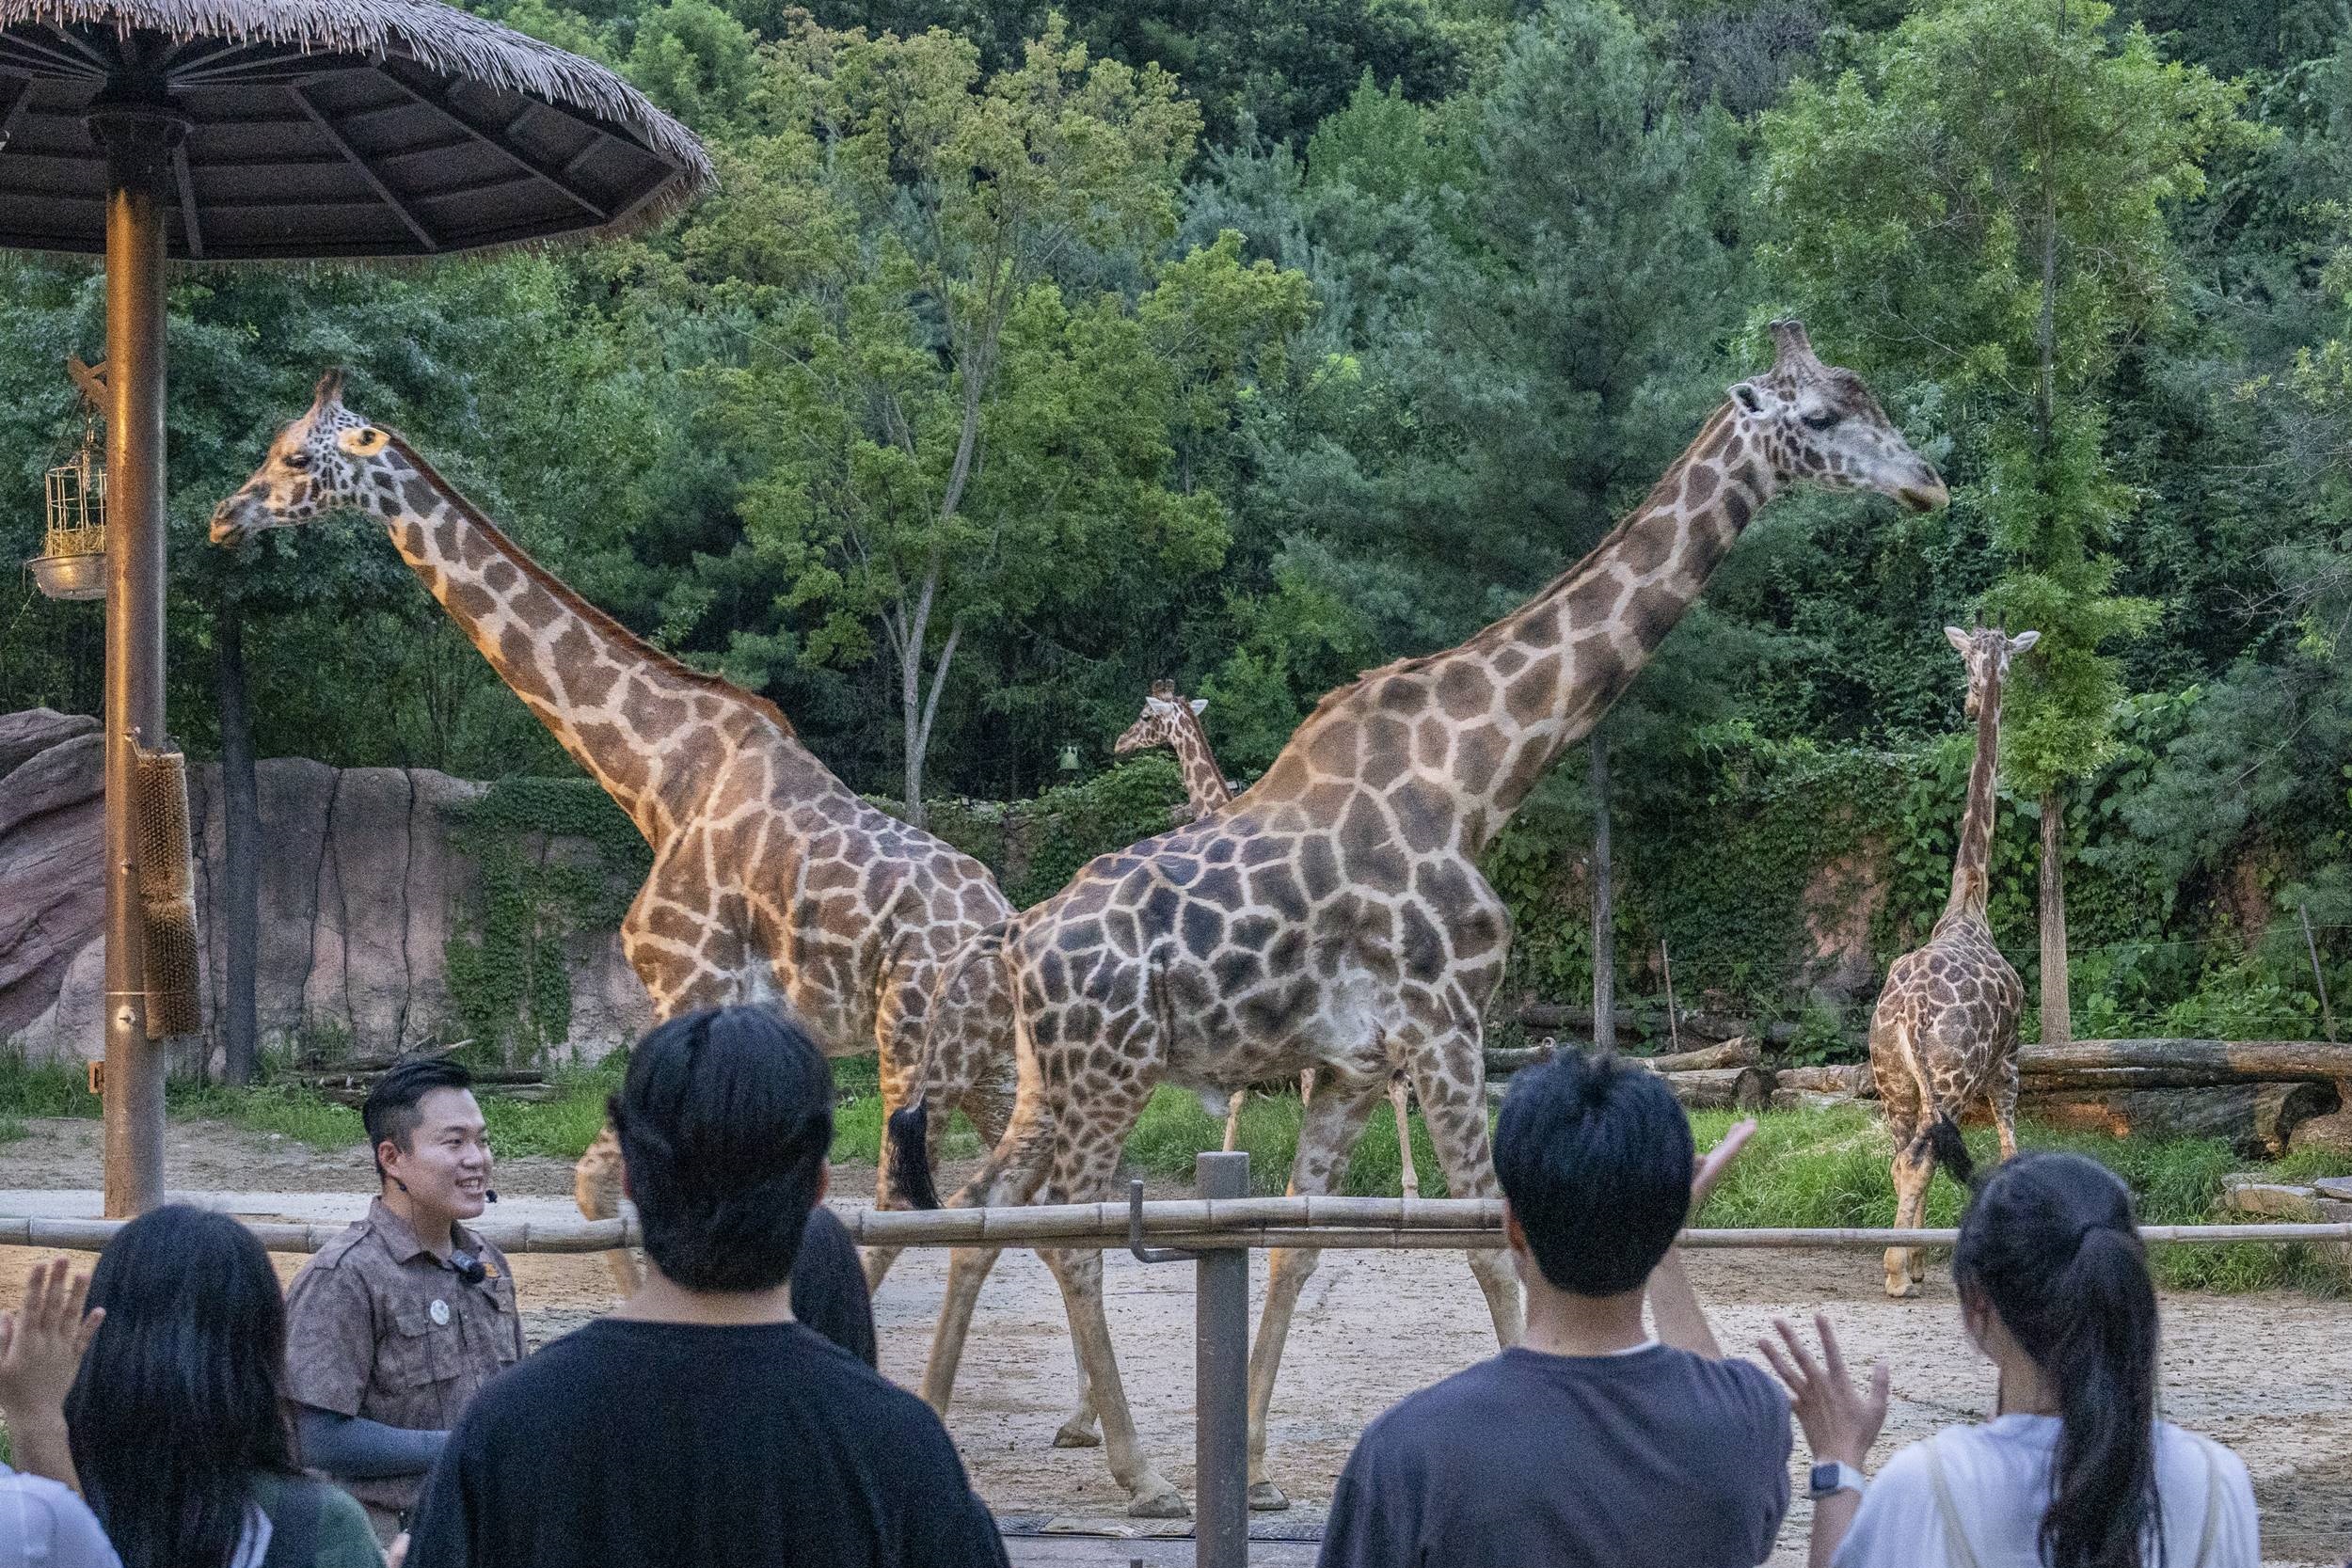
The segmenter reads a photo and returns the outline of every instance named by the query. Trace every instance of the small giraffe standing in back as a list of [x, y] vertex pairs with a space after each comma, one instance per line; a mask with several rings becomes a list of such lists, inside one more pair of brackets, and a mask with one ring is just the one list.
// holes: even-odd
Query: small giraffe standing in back
[[[1156, 681], [1137, 720], [1114, 742], [1114, 755], [1162, 747], [1174, 752], [1196, 820], [1219, 811], [1233, 799], [1233, 791], [1215, 757], [1199, 716], [1207, 706], [1206, 699], [1180, 699], [1171, 681]], [[1396, 1120], [1403, 1196], [1419, 1196], [1408, 1116], [1408, 1085], [1401, 1070], [1391, 1075], [1389, 1092]], [[1246, 1087], [1234, 1089], [1229, 1101], [1222, 1147], [1229, 1153], [1236, 1148], [1239, 1117], [1249, 1090]], [[1311, 1066], [1299, 1074], [1302, 1107], [1311, 1098], [1316, 1071]]]
[[[2019, 1091], [2016, 1041], [2024, 993], [2021, 980], [1995, 945], [1986, 916], [1990, 849], [1995, 815], [2001, 692], [2010, 658], [2036, 644], [2040, 633], [1946, 627], [1946, 635], [1967, 664], [1966, 711], [1979, 729], [1947, 907], [1923, 946], [1896, 959], [1873, 1013], [1869, 1035], [1870, 1066], [1896, 1148], [1892, 1168], [1899, 1228], [1919, 1226], [1940, 1146], [1956, 1177], [1964, 1180], [1968, 1169], [1957, 1132], [1961, 1117], [1979, 1101], [1990, 1101], [2004, 1160], [2015, 1154], [2014, 1112]], [[1891, 1247], [1884, 1255], [1885, 1291], [1896, 1297], [1914, 1295], [1925, 1266], [1917, 1252]]]

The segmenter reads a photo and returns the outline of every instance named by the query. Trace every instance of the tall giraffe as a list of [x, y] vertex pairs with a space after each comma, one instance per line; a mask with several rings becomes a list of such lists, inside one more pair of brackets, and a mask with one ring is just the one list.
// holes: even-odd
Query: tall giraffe
[[[1924, 945], [1894, 960], [1872, 1016], [1868, 1038], [1872, 1075], [1896, 1148], [1892, 1167], [1899, 1228], [1919, 1226], [1936, 1161], [1937, 1140], [1957, 1141], [1960, 1117], [1980, 1101], [1990, 1102], [2004, 1160], [2015, 1154], [2014, 1114], [2019, 1089], [2016, 1042], [2024, 992], [2018, 974], [1994, 943], [1986, 915], [1990, 852], [1996, 813], [2000, 706], [2010, 659], [2037, 643], [2040, 633], [1946, 627], [1946, 635], [1966, 664], [1966, 714], [1978, 725], [1975, 749], [1947, 905]], [[1912, 1296], [1925, 1270], [1918, 1252], [1892, 1247], [1884, 1253], [1885, 1290], [1894, 1297]]]
[[[788, 1005], [833, 1055], [878, 1049], [884, 1106], [906, 1102], [926, 1065], [926, 1018], [939, 1025], [928, 1064], [930, 1094], [962, 1107], [987, 1138], [1007, 1125], [1014, 1089], [1009, 992], [985, 965], [933, 991], [947, 960], [970, 936], [1012, 912], [988, 870], [948, 845], [866, 804], [812, 756], [774, 705], [651, 647], [543, 569], [398, 436], [344, 407], [340, 371], [320, 380], [310, 410], [282, 430], [251, 480], [215, 510], [210, 537], [223, 546], [349, 507], [381, 517], [398, 552], [503, 680], [628, 816], [655, 851], [653, 868], [621, 925], [624, 951], [662, 1018], [701, 1006], [765, 1001]], [[579, 1164], [575, 1186], [583, 1213], [605, 1218], [617, 1210], [619, 1148], [609, 1126]], [[876, 1199], [884, 1208], [901, 1204], [885, 1156]], [[635, 1272], [625, 1252], [612, 1255], [616, 1277], [626, 1289]], [[896, 1253], [875, 1252], [866, 1265], [876, 1284]]]
[[[1197, 819], [1223, 809], [1234, 796], [1215, 757], [1200, 718], [1207, 705], [1205, 699], [1180, 699], [1171, 681], [1155, 682], [1137, 719], [1114, 743], [1114, 754], [1126, 755], [1137, 751], [1165, 747], [1176, 754], [1190, 806]], [[1396, 1123], [1402, 1194], [1408, 1198], [1420, 1196], [1408, 1117], [1408, 1088], [1404, 1072], [1392, 1073], [1389, 1088]], [[1222, 1148], [1227, 1153], [1236, 1148], [1239, 1118], [1250, 1089], [1245, 1086], [1233, 1090], [1228, 1103]], [[1310, 1066], [1299, 1074], [1301, 1105], [1312, 1097], [1316, 1070]]]
[[[1376, 669], [1322, 701], [1258, 784], [1224, 812], [1094, 861], [1057, 895], [1014, 918], [1003, 958], [1016, 983], [1022, 1083], [1011, 1127], [957, 1202], [1098, 1201], [1109, 1196], [1124, 1140], [1158, 1081], [1220, 1090], [1318, 1067], [1324, 1088], [1307, 1106], [1289, 1188], [1297, 1196], [1328, 1193], [1391, 1071], [1408, 1071], [1450, 1191], [1460, 1197], [1496, 1195], [1484, 1099], [1481, 1017], [1504, 970], [1510, 919], [1476, 862], [1560, 752], [1582, 738], [1649, 658], [1756, 512], [1789, 481], [1877, 490], [1922, 511], [1945, 503], [1943, 482], [1907, 445], [1857, 376], [1817, 360], [1799, 323], [1775, 323], [1772, 368], [1738, 385], [1642, 504], [1588, 555], [1524, 606], [1453, 650]], [[1182, 1514], [1184, 1500], [1139, 1450], [1103, 1312], [1100, 1252], [1050, 1249], [1114, 1473], [1139, 1515]], [[1253, 1507], [1287, 1505], [1265, 1473], [1265, 1420], [1289, 1321], [1317, 1254], [1278, 1250], [1250, 1370], [1250, 1489]], [[979, 1282], [994, 1255], [979, 1248], [957, 1256], [923, 1393], [945, 1409]], [[1470, 1255], [1502, 1343], [1519, 1338], [1523, 1306], [1506, 1253]], [[921, 1103], [909, 1106], [898, 1148], [920, 1158]]]

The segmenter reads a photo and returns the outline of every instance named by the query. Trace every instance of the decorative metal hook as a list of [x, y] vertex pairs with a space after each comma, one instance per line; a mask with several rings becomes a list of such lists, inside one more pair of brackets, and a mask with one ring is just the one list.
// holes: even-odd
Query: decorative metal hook
[[1131, 1180], [1129, 1193], [1128, 1244], [1131, 1254], [1140, 1261], [1150, 1263], [1197, 1260], [1199, 1255], [1189, 1250], [1152, 1248], [1144, 1245], [1142, 1229], [1145, 1183], [1141, 1179]]

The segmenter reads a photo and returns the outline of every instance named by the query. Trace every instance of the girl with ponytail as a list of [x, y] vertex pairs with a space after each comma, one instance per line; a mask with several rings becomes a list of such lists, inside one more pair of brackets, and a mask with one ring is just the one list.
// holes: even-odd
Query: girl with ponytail
[[1826, 1317], [1816, 1317], [1823, 1353], [1819, 1363], [1785, 1322], [1761, 1348], [1791, 1389], [1794, 1408], [1818, 1461], [1811, 1568], [2259, 1568], [2258, 1528], [2250, 1483], [2243, 1463], [2223, 1447], [2157, 1418], [2158, 1304], [2126, 1188], [2102, 1165], [2077, 1155], [2042, 1153], [2008, 1160], [1980, 1183], [1962, 1227], [1953, 1265], [1966, 1333], [1997, 1370], [1995, 1418], [1980, 1426], [1950, 1428], [1898, 1452], [1872, 1481], [1861, 1481], [1860, 1466], [1886, 1415], [1887, 1379], [1879, 1367], [1867, 1392], [1852, 1386]]

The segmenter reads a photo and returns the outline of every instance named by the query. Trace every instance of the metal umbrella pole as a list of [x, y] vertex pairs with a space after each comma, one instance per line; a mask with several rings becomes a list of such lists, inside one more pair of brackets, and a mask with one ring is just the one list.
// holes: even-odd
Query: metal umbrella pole
[[162, 105], [103, 102], [93, 106], [87, 123], [106, 154], [108, 594], [106, 613], [103, 847], [105, 880], [104, 1213], [109, 1218], [132, 1217], [162, 1201], [166, 1066], [163, 1043], [147, 1037], [145, 948], [135, 830], [137, 749], [164, 743], [165, 427], [166, 368], [163, 211], [173, 150], [185, 133], [185, 119]]

